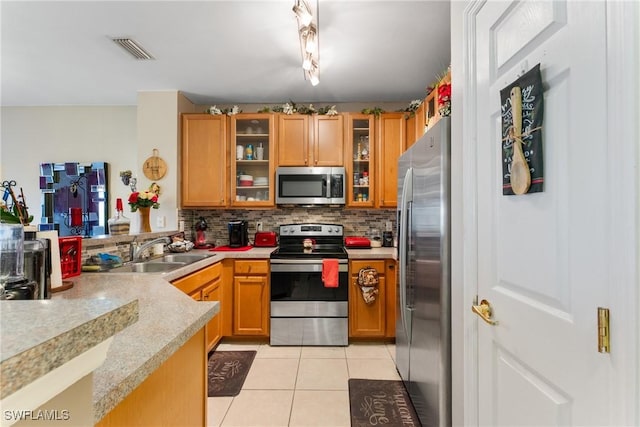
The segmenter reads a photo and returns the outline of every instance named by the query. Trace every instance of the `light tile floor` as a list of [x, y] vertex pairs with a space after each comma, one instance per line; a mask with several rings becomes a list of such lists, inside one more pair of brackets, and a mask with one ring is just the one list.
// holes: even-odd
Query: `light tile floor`
[[208, 398], [208, 427], [312, 426], [333, 427], [350, 426], [348, 379], [352, 378], [400, 380], [394, 362], [396, 347], [392, 344], [364, 343], [352, 344], [347, 347], [272, 347], [267, 344], [234, 344], [221, 343], [215, 351], [242, 350], [257, 350], [256, 356], [239, 395], [232, 397]]

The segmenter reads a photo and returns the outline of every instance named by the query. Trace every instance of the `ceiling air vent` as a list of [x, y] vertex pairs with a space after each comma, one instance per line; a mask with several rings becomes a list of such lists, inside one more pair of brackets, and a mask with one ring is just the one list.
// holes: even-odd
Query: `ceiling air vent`
[[148, 60], [155, 59], [152, 55], [145, 50], [139, 43], [132, 39], [128, 38], [112, 38], [113, 41], [120, 46], [137, 59], [142, 60]]

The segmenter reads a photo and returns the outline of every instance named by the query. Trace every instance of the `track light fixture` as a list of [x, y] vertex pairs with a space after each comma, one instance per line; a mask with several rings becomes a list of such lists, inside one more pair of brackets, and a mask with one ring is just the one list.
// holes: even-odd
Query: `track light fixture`
[[298, 32], [300, 44], [302, 60], [302, 67], [304, 71], [305, 79], [309, 80], [314, 87], [319, 83], [319, 68], [318, 21], [317, 17], [318, 5], [316, 0], [315, 15], [306, 0], [296, 0], [292, 10], [296, 16], [298, 24]]
[[311, 22], [313, 17], [312, 16], [310, 9], [308, 5], [305, 1], [297, 1], [294, 5], [293, 10], [299, 22], [303, 26], [308, 26]]

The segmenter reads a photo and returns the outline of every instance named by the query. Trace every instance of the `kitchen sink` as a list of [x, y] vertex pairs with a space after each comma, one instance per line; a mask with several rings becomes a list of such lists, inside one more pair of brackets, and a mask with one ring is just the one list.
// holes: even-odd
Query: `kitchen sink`
[[110, 273], [154, 273], [167, 272], [185, 266], [189, 262], [166, 262], [163, 261], [159, 262], [141, 262], [128, 264], [109, 270]]
[[159, 258], [149, 260], [148, 263], [154, 263], [152, 264], [161, 263], [171, 263], [175, 262], [186, 263], [191, 263], [199, 261], [213, 256], [212, 254], [200, 254], [178, 253], [164, 255]]

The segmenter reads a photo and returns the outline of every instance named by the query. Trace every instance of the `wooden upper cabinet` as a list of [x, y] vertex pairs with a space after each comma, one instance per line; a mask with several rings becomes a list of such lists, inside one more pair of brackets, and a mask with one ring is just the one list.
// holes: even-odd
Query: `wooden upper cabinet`
[[181, 165], [182, 186], [181, 203], [182, 207], [213, 207], [226, 206], [228, 202], [228, 193], [227, 170], [228, 166], [227, 141], [227, 115], [191, 114], [183, 114], [182, 119], [182, 128]]
[[375, 202], [375, 186], [377, 174], [374, 166], [376, 161], [374, 128], [376, 123], [373, 115], [358, 114], [354, 113], [346, 115], [347, 125], [347, 131], [345, 145], [345, 166], [347, 174], [347, 207], [373, 207]]
[[278, 155], [278, 166], [303, 166], [308, 165], [309, 159], [308, 144], [309, 146], [309, 116], [297, 114], [289, 115], [282, 114], [278, 116], [278, 141], [277, 145]]
[[[231, 116], [230, 121], [231, 148], [230, 166], [230, 202], [232, 207], [273, 207], [275, 198], [274, 194], [275, 158], [276, 154], [275, 143], [275, 115], [262, 113], [249, 114], [241, 113]], [[239, 186], [238, 175], [251, 175], [255, 179], [251, 186]], [[247, 155], [247, 149], [250, 145], [253, 149], [250, 160]], [[265, 178], [267, 183], [259, 182], [259, 178]], [[258, 150], [262, 150], [262, 160], [258, 155]], [[242, 151], [239, 157], [238, 150]]]
[[313, 148], [313, 161], [312, 166], [344, 166], [344, 146], [345, 134], [344, 117], [340, 115], [331, 116], [321, 115], [319, 116], [313, 116], [313, 138], [311, 141]]
[[376, 133], [377, 145], [377, 165], [376, 206], [381, 207], [397, 207], [397, 188], [398, 184], [397, 169], [397, 164], [399, 156], [405, 149], [405, 132], [406, 124], [405, 113], [383, 113], [378, 118], [378, 124]]
[[342, 115], [330, 116], [313, 116], [298, 114], [287, 115], [281, 114], [278, 119], [278, 166], [344, 166], [344, 144], [345, 134], [344, 119]]
[[425, 102], [423, 102], [414, 113], [407, 113], [406, 126], [406, 141], [404, 151], [412, 146], [425, 132], [426, 114]]

